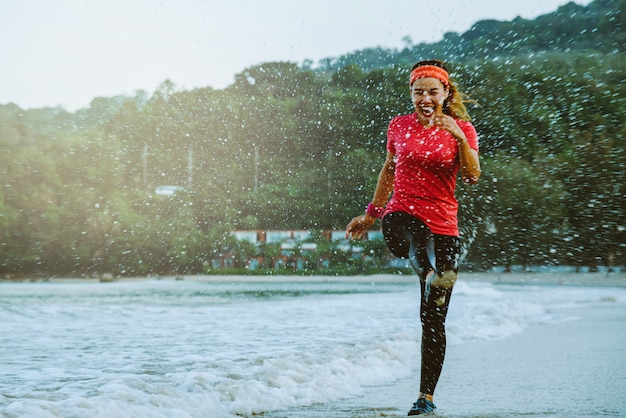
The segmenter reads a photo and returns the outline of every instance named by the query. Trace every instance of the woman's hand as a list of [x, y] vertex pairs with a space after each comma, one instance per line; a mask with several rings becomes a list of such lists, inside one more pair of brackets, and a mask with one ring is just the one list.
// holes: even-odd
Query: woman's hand
[[362, 239], [363, 235], [375, 222], [376, 218], [371, 216], [367, 214], [365, 214], [353, 218], [349, 223], [346, 229], [346, 239]]
[[442, 113], [435, 116], [433, 122], [433, 126], [434, 126], [447, 131], [451, 133], [459, 143], [463, 142], [467, 140], [465, 134], [455, 121], [453, 117]]

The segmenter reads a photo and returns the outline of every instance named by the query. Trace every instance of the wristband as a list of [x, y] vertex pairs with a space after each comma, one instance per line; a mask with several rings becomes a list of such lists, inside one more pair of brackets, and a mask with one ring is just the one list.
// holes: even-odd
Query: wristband
[[369, 203], [366, 208], [366, 214], [376, 218], [381, 218], [382, 215], [384, 210], [382, 207], [379, 207], [375, 206], [371, 203]]

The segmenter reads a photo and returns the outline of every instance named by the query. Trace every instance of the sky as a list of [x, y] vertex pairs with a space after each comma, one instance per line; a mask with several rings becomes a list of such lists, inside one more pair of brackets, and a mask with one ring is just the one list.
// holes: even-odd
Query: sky
[[[529, 19], [554, 11], [569, 0], [448, 0], [441, 2], [417, 0], [47, 0], [0, 0], [0, 105], [13, 103], [24, 109], [61, 106], [70, 112], [87, 107], [94, 98], [121, 95], [133, 96], [140, 89], [152, 94], [163, 81], [171, 80], [179, 91], [203, 87], [224, 88], [232, 84], [235, 75], [252, 66], [272, 61], [286, 61], [301, 64], [306, 60], [318, 61], [370, 47], [402, 49], [409, 37], [412, 44], [438, 42], [446, 32], [464, 33], [476, 22], [484, 19], [511, 20], [518, 16]], [[577, 4], [588, 5], [591, 0], [575, 0]]]

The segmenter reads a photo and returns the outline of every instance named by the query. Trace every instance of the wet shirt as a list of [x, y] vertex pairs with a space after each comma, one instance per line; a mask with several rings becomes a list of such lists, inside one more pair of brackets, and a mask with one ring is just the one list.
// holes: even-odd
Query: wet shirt
[[[457, 214], [458, 204], [455, 194], [456, 180], [460, 165], [457, 141], [449, 132], [435, 127], [426, 127], [417, 121], [417, 117], [415, 113], [396, 117], [389, 123], [387, 142], [387, 150], [395, 155], [395, 167], [394, 192], [385, 209], [385, 213], [400, 211], [408, 213], [420, 219], [436, 234], [455, 236], [459, 235]], [[475, 129], [470, 122], [455, 120], [466, 136], [469, 146], [478, 152], [478, 137]]]

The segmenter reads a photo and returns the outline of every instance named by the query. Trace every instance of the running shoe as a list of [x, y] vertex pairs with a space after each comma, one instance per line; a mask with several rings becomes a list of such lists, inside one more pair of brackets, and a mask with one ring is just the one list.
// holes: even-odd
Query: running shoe
[[413, 405], [412, 409], [408, 412], [408, 416], [423, 415], [433, 413], [437, 409], [434, 403], [426, 398], [425, 395], [421, 395]]

